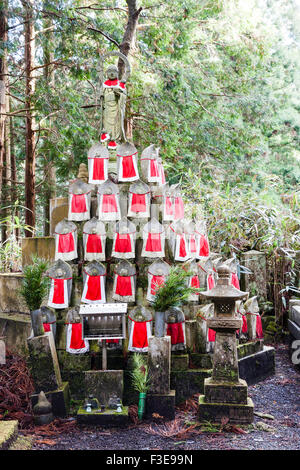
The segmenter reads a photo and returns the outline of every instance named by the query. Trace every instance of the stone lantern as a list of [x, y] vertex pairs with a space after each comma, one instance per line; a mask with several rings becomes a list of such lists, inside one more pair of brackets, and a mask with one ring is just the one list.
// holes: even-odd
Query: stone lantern
[[243, 292], [230, 285], [230, 278], [231, 274], [230, 270], [227, 266], [221, 265], [217, 270], [218, 275], [217, 286], [208, 291], [202, 292], [199, 295], [214, 303], [214, 317], [207, 321], [207, 326], [216, 331], [216, 336], [213, 360], [213, 370], [212, 377], [205, 379], [204, 386], [204, 395], [200, 395], [199, 400], [199, 416], [201, 420], [206, 420], [214, 422], [221, 422], [224, 417], [229, 419], [229, 422], [234, 424], [248, 424], [253, 422], [253, 402], [248, 396], [248, 389], [246, 381], [239, 378], [236, 336], [236, 331], [241, 328], [242, 320], [235, 315], [235, 302], [239, 300], [245, 299], [249, 296], [247, 292]]

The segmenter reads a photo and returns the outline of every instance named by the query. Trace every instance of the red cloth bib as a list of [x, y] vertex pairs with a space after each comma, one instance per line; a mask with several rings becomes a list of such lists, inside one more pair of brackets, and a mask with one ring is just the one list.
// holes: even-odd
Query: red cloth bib
[[71, 252], [75, 250], [74, 239], [73, 232], [70, 232], [66, 234], [58, 234], [59, 239], [58, 242], [58, 253], [67, 253]]
[[[194, 275], [191, 280], [191, 287], [196, 288], [200, 288], [200, 284], [199, 277], [196, 275]], [[197, 294], [199, 294], [199, 292], [194, 293]]]
[[117, 233], [116, 237], [115, 248], [115, 252], [124, 253], [130, 253], [132, 250], [131, 245], [131, 241], [130, 234], [121, 234]]
[[174, 201], [175, 209], [175, 220], [180, 219], [184, 217], [184, 205], [183, 201], [181, 197], [176, 197]]
[[133, 322], [132, 327], [133, 328], [134, 328], [133, 332], [132, 343], [132, 347], [139, 348], [143, 348], [148, 347], [147, 328], [146, 323], [148, 322]]
[[131, 210], [134, 212], [145, 212], [146, 210], [146, 194], [137, 194], [133, 193], [132, 195]]
[[258, 339], [262, 339], [264, 336], [263, 331], [261, 318], [259, 314], [256, 317], [256, 335]]
[[243, 320], [242, 327], [242, 333], [247, 333], [248, 329], [246, 316], [244, 315], [242, 315], [242, 322]]
[[240, 286], [238, 277], [236, 273], [232, 273], [231, 280], [231, 285], [234, 287], [238, 289], [240, 289]]
[[178, 323], [169, 323], [167, 326], [167, 335], [170, 336], [171, 336], [171, 344], [173, 345], [181, 343], [184, 343], [184, 335], [183, 331], [182, 322]]
[[159, 177], [159, 172], [157, 160], [151, 159], [150, 160], [150, 177]]
[[82, 337], [82, 327], [81, 323], [73, 323], [72, 326], [72, 331], [70, 345], [70, 349], [82, 349], [86, 346], [84, 341]]
[[208, 280], [208, 290], [211, 290], [215, 285], [214, 279], [212, 274], [209, 274], [208, 277], [207, 282]]
[[44, 331], [46, 332], [50, 332], [51, 330], [50, 324], [48, 323], [43, 323]]
[[195, 236], [192, 235], [190, 239], [190, 252], [192, 253], [196, 253], [197, 249]]
[[160, 234], [161, 233], [153, 233], [149, 232], [148, 235], [145, 251], [152, 252], [160, 252], [162, 249]]
[[209, 249], [208, 242], [207, 238], [203, 235], [201, 235], [200, 238], [200, 247], [199, 256], [209, 256]]
[[156, 289], [157, 291], [158, 287], [164, 284], [164, 276], [160, 275], [153, 275], [151, 281], [151, 294], [154, 295], [156, 294]]
[[102, 253], [102, 247], [101, 236], [98, 234], [88, 234], [87, 240], [86, 251], [88, 253]]
[[100, 300], [102, 299], [101, 292], [101, 281], [100, 276], [89, 276], [88, 274], [87, 287], [87, 292], [85, 298], [92, 301]]
[[104, 167], [105, 159], [103, 158], [94, 158], [93, 161], [93, 180], [98, 180], [100, 181], [105, 179], [104, 171]]
[[71, 212], [74, 213], [83, 213], [87, 211], [85, 194], [74, 194], [70, 197], [72, 197], [71, 206]]
[[102, 212], [107, 213], [116, 212], [118, 211], [117, 206], [116, 199], [116, 195], [114, 194], [105, 194], [103, 195], [102, 206]]
[[52, 303], [57, 304], [63, 304], [64, 302], [64, 279], [54, 279], [54, 287]]
[[173, 207], [172, 198], [170, 197], [166, 197], [165, 202], [165, 209], [166, 215], [172, 216], [173, 214]]
[[181, 235], [180, 238], [179, 255], [179, 257], [183, 258], [187, 256], [186, 245], [186, 243], [184, 235]]
[[208, 331], [208, 340], [209, 342], [213, 342], [215, 341], [216, 333], [215, 331], [209, 328]]
[[136, 172], [133, 161], [133, 155], [129, 155], [131, 156], [126, 156], [122, 158], [122, 164], [123, 178], [131, 178], [136, 176]]
[[122, 276], [118, 275], [117, 277], [116, 290], [116, 294], [122, 296], [130, 296], [132, 295], [131, 276]]

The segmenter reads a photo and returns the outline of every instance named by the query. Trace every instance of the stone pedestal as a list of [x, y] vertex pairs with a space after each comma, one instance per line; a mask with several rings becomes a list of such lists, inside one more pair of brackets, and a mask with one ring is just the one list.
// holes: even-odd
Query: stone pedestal
[[30, 358], [31, 373], [33, 377], [35, 388], [35, 392], [38, 393], [42, 391], [46, 392], [56, 390], [61, 388], [62, 382], [58, 360], [53, 337], [52, 332], [48, 332], [41, 336], [33, 337], [27, 340]]
[[123, 370], [99, 370], [93, 371], [85, 371], [85, 389], [86, 397], [91, 394], [98, 399], [100, 404], [107, 406], [110, 397], [115, 393], [122, 401], [123, 393]]
[[154, 412], [167, 419], [174, 419], [175, 415], [175, 390], [170, 390], [171, 357], [171, 340], [170, 336], [159, 337], [151, 336], [149, 338], [148, 359], [148, 363], [150, 379], [150, 386], [146, 402], [146, 416], [151, 418]]

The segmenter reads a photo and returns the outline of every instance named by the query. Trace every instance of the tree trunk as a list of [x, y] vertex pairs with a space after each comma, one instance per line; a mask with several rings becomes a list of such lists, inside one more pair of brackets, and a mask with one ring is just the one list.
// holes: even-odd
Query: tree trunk
[[[7, 75], [7, 68], [6, 49], [4, 45], [7, 41], [7, 0], [2, 0], [0, 4], [0, 45], [1, 49], [0, 60], [0, 195], [2, 195], [3, 167], [4, 162], [5, 144], [5, 140], [6, 104], [7, 106], [6, 97]], [[0, 196], [0, 203], [3, 198]]]
[[[49, 237], [50, 233], [50, 199], [55, 198], [56, 196], [56, 171], [54, 163], [51, 159], [51, 154], [48, 159], [46, 154], [45, 158], [47, 161], [44, 170], [45, 181], [47, 181], [47, 185], [45, 193], [44, 216], [44, 235]], [[44, 50], [44, 64], [51, 64], [54, 60], [53, 45], [54, 35], [51, 29], [47, 34], [47, 39], [46, 44]], [[44, 74], [46, 85], [47, 86], [52, 89], [54, 88], [54, 65], [47, 65], [44, 70]], [[46, 18], [44, 24], [45, 29], [51, 28], [52, 24], [52, 20], [50, 18]], [[51, 131], [52, 124], [52, 120], [53, 119], [49, 118], [47, 128], [49, 129], [48, 134], [49, 135]]]
[[[14, 141], [14, 137], [13, 118], [10, 118], [10, 145], [11, 167], [11, 179], [13, 183], [11, 186], [11, 197], [12, 205], [14, 205], [18, 199], [18, 192], [17, 185], [13, 182], [17, 181], [17, 172], [16, 159]], [[17, 240], [20, 238], [19, 228], [16, 228], [14, 232], [16, 232], [14, 234]], [[19, 210], [17, 206], [14, 210], [14, 215], [18, 217], [19, 217]]]
[[[26, 87], [25, 108], [27, 109], [26, 114], [26, 142], [25, 153], [26, 157], [25, 166], [25, 205], [26, 209], [25, 216], [25, 223], [33, 229], [35, 226], [35, 176], [36, 156], [35, 145], [34, 122], [34, 118], [32, 110], [32, 104], [35, 87], [35, 79], [32, 70], [34, 66], [35, 47], [33, 13], [33, 0], [21, 0], [25, 9], [25, 63]], [[32, 237], [33, 233], [26, 229], [25, 234], [26, 237]]]
[[[122, 41], [120, 45], [120, 52], [127, 57], [133, 46], [137, 26], [138, 22], [139, 16], [143, 8], [137, 8], [137, 0], [126, 0], [128, 8], [128, 18], [127, 23]], [[133, 121], [131, 115], [131, 109], [130, 102], [127, 101], [126, 108], [125, 125], [126, 135], [128, 139], [132, 139]], [[125, 66], [123, 61], [120, 59], [118, 63], [119, 77], [123, 76]]]

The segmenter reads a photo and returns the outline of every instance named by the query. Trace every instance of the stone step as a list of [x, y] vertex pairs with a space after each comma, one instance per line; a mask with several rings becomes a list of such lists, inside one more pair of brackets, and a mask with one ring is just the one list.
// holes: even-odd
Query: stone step
[[290, 313], [289, 317], [290, 321], [294, 322], [296, 325], [300, 326], [300, 305], [292, 305], [290, 309]]
[[18, 450], [16, 451], [23, 450], [31, 450], [32, 446], [32, 438], [19, 435], [15, 441], [9, 446], [9, 450]]
[[289, 318], [288, 323], [288, 329], [291, 334], [295, 339], [299, 340], [300, 338], [300, 327], [296, 322], [292, 321]]
[[8, 449], [17, 438], [18, 436], [18, 421], [16, 420], [12, 420], [8, 421], [0, 421], [0, 450]]

